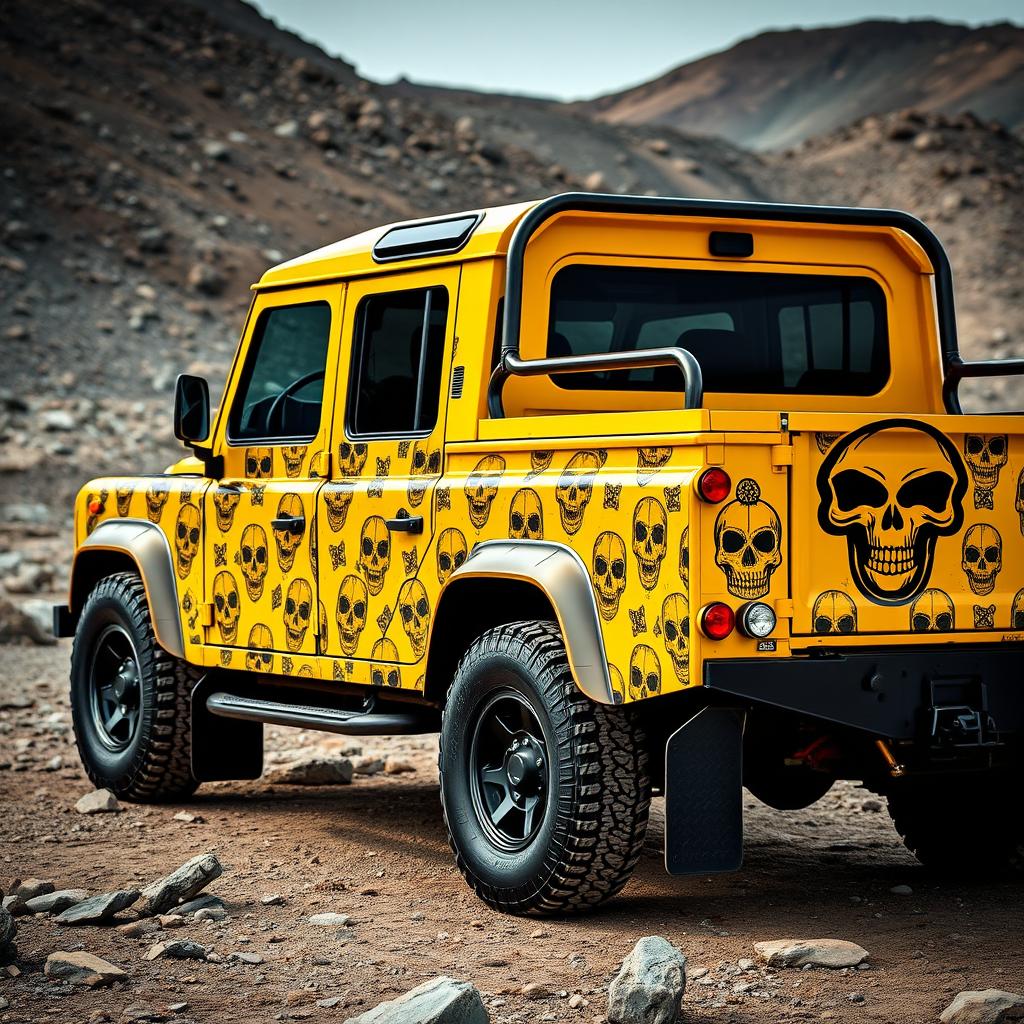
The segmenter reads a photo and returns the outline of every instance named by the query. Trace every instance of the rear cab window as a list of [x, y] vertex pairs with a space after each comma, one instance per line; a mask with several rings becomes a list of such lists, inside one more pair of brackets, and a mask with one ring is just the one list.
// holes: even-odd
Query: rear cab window
[[[552, 280], [547, 355], [552, 357], [628, 351], [677, 346], [689, 350], [701, 365], [705, 392], [874, 395], [888, 382], [890, 369], [886, 301], [881, 287], [871, 278], [854, 276], [668, 269], [576, 264], [562, 268]], [[621, 371], [552, 375], [555, 385], [567, 389], [647, 391], [682, 391], [683, 379], [676, 367], [651, 367]]]

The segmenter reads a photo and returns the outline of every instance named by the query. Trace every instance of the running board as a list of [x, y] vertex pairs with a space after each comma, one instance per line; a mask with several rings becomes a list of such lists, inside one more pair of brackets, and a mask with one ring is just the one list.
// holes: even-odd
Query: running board
[[297, 705], [234, 695], [217, 691], [206, 698], [206, 708], [212, 714], [222, 717], [350, 735], [401, 735], [437, 732], [439, 727], [431, 716], [413, 712], [387, 712], [377, 713], [370, 710], [353, 712], [322, 707]]

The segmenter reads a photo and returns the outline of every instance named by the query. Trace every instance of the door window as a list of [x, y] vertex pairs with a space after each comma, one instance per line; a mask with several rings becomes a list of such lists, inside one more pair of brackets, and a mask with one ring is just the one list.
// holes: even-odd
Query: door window
[[331, 318], [331, 307], [326, 301], [264, 309], [254, 330], [246, 365], [233, 403], [228, 426], [231, 441], [276, 440], [312, 440], [319, 428]]
[[349, 405], [349, 436], [375, 436], [429, 432], [437, 421], [441, 376], [449, 302], [447, 289], [439, 286], [369, 296], [362, 301], [356, 317], [355, 340], [356, 348]]

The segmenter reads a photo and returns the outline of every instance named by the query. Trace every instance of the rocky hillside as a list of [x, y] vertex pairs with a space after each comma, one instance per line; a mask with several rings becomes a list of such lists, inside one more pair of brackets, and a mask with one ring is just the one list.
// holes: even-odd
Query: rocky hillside
[[972, 111], [985, 119], [997, 119], [1018, 131], [1024, 128], [1024, 29], [1005, 23], [976, 28], [929, 21], [869, 21], [837, 27], [766, 32], [716, 54], [683, 65], [643, 85], [599, 98], [583, 106], [588, 112], [612, 123], [667, 125], [686, 132], [719, 135], [752, 149], [778, 149], [835, 129], [870, 114], [892, 112], [909, 107], [946, 114]]
[[572, 188], [625, 192], [896, 205], [930, 218], [950, 247], [960, 290], [964, 347], [971, 354], [1019, 353], [1024, 345], [1020, 240], [1013, 228], [1024, 221], [1024, 177], [1019, 139], [978, 118], [909, 113], [866, 119], [782, 153], [753, 153], [722, 139], [690, 135], [662, 125], [613, 123], [566, 105], [402, 84], [382, 88], [359, 78], [352, 66], [279, 29], [239, 0], [215, 0], [172, 7], [148, 0], [120, 6], [85, 0], [0, 0], [0, 344], [5, 372], [0, 387], [0, 497], [41, 502], [18, 513], [38, 525], [49, 507], [65, 517], [70, 496], [88, 474], [161, 470], [180, 450], [170, 432], [170, 391], [178, 371], [204, 372], [217, 393], [249, 299], [248, 286], [268, 265], [372, 225], [403, 218], [536, 197]]

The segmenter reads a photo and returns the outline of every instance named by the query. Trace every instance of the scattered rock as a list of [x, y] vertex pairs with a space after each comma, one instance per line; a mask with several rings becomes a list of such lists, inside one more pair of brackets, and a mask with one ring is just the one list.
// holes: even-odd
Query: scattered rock
[[287, 120], [280, 123], [274, 127], [273, 132], [277, 137], [287, 139], [293, 139], [298, 137], [299, 133], [299, 123], [295, 120]]
[[414, 773], [417, 769], [409, 760], [398, 757], [390, 756], [385, 759], [383, 770], [386, 775], [394, 775], [408, 773]]
[[157, 920], [161, 928], [171, 930], [185, 926], [186, 921], [185, 917], [179, 914], [166, 914], [164, 915], [158, 915]]
[[548, 998], [552, 995], [551, 989], [545, 984], [538, 982], [532, 982], [523, 986], [520, 993], [525, 998], [531, 1000], [540, 1000]]
[[471, 983], [457, 981], [443, 976], [423, 983], [394, 1000], [382, 1003], [376, 1007], [356, 1017], [349, 1018], [344, 1024], [488, 1024], [489, 1018], [478, 991]]
[[154, 933], [160, 931], [160, 926], [157, 920], [150, 918], [140, 918], [140, 919], [118, 926], [117, 931], [129, 937], [136, 938], [144, 937]]
[[353, 776], [353, 764], [348, 758], [328, 757], [320, 755], [309, 755], [275, 768], [267, 774], [266, 781], [276, 785], [334, 785], [351, 783]]
[[52, 645], [58, 642], [50, 632], [44, 630], [35, 618], [6, 597], [0, 597], [0, 644], [28, 642], [40, 645]]
[[205, 946], [190, 940], [180, 939], [156, 943], [146, 952], [144, 959], [150, 961], [163, 958], [198, 960], [207, 960], [209, 952]]
[[29, 913], [39, 913], [58, 914], [84, 901], [88, 896], [87, 890], [57, 890], [38, 896], [26, 901], [25, 907]]
[[55, 889], [55, 885], [52, 881], [30, 878], [20, 882], [12, 888], [9, 894], [19, 897], [22, 901], [27, 902], [37, 897], [52, 893]]
[[186, 916], [193, 915], [202, 910], [209, 909], [224, 911], [225, 907], [223, 900], [218, 897], [207, 894], [203, 895], [183, 903], [175, 908], [176, 913]]
[[75, 804], [76, 812], [83, 814], [117, 813], [123, 810], [117, 799], [112, 792], [106, 789], [99, 789], [82, 796]]
[[[0, 907], [0, 950], [13, 944], [17, 931], [17, 924], [10, 912], [6, 909]], [[1, 957], [0, 962], [4, 962]]]
[[259, 965], [264, 963], [264, 959], [259, 954], [248, 952], [235, 952], [230, 955], [233, 960], [250, 965]]
[[58, 924], [76, 925], [81, 924], [95, 924], [108, 921], [121, 911], [133, 905], [141, 896], [138, 889], [116, 891], [88, 898], [64, 910], [55, 918]]
[[846, 940], [826, 939], [805, 940], [787, 939], [755, 943], [754, 948], [758, 956], [770, 967], [788, 967], [801, 968], [805, 966], [825, 967], [833, 969], [855, 967], [867, 959], [870, 954], [859, 945]]
[[196, 922], [211, 921], [221, 921], [227, 919], [228, 915], [226, 910], [212, 907], [203, 908], [195, 912], [193, 918]]
[[1004, 1022], [1024, 1020], [1024, 996], [994, 989], [975, 991], [961, 991], [941, 1014], [939, 1019], [945, 1024], [1000, 1024]]
[[890, 893], [903, 896], [909, 896], [913, 894], [913, 890], [911, 886], [903, 884], [890, 887]]
[[371, 755], [364, 755], [356, 759], [353, 763], [353, 769], [356, 774], [371, 776], [379, 773], [384, 770], [385, 762], [383, 758]]
[[223, 873], [222, 865], [214, 853], [206, 853], [193, 858], [167, 876], [142, 890], [141, 900], [137, 909], [142, 916], [155, 916], [176, 908], [179, 903], [189, 901], [205, 888], [208, 884]]
[[205, 820], [202, 816], [186, 811], [179, 811], [173, 815], [173, 820], [188, 824], [204, 824]]
[[351, 919], [349, 915], [331, 912], [326, 912], [313, 915], [307, 919], [309, 924], [317, 926], [332, 927], [344, 927], [350, 925]]
[[261, 897], [260, 901], [263, 906], [279, 906], [284, 904], [285, 898], [282, 894], [278, 894], [268, 894]]
[[83, 984], [93, 987], [110, 984], [127, 977], [126, 971], [90, 953], [82, 951], [65, 952], [57, 951], [48, 956], [44, 968], [44, 973], [47, 977], [75, 984]]
[[608, 1022], [615, 1024], [673, 1024], [679, 1015], [681, 1002], [686, 986], [686, 957], [663, 937], [649, 936], [640, 939], [625, 961], [608, 989]]
[[189, 271], [187, 278], [188, 285], [193, 290], [201, 294], [213, 297], [221, 295], [225, 290], [227, 283], [225, 276], [213, 265], [199, 261], [193, 265]]

